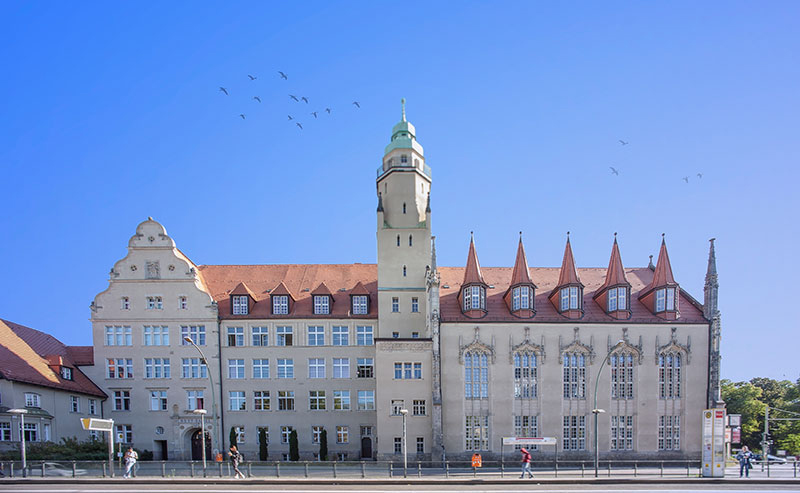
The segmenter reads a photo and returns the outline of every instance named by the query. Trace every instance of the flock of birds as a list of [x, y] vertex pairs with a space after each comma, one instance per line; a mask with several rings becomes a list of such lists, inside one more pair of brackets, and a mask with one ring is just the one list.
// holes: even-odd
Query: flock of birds
[[[612, 174], [616, 176], [619, 176], [619, 169], [616, 168], [612, 166], [609, 166], [610, 169]], [[629, 144], [630, 143], [621, 139], [617, 141], [623, 146], [625, 146]], [[689, 182], [689, 176], [685, 176], [681, 178], [687, 185]], [[703, 174], [698, 172], [696, 175], [698, 179], [702, 179], [703, 178]]]
[[[309, 104], [309, 98], [305, 96], [298, 96], [293, 94], [289, 94], [288, 97], [295, 102]], [[287, 115], [289, 122], [294, 121], [295, 125], [301, 130], [303, 130], [303, 126], [301, 122], [296, 120], [291, 114]], [[314, 119], [318, 119], [320, 114], [324, 112], [322, 110], [310, 111], [309, 115], [314, 117]], [[289, 78], [287, 74], [281, 71], [277, 71], [278, 76], [282, 80], [288, 81]], [[226, 96], [231, 95], [226, 87], [220, 86], [218, 90]], [[251, 98], [252, 100], [260, 104], [262, 100], [260, 96], [256, 95]], [[249, 74], [247, 76], [251, 82], [256, 81], [259, 77]], [[356, 109], [360, 109], [361, 105], [359, 101], [353, 101], [352, 104]], [[324, 111], [329, 116], [332, 112], [331, 107], [325, 107]], [[246, 113], [240, 113], [238, 116], [243, 120], [247, 119]]]

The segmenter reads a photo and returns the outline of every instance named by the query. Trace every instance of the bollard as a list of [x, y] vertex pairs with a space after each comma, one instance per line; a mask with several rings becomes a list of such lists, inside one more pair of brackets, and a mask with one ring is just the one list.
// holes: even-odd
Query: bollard
[[41, 476], [44, 478], [46, 475], [45, 462], [42, 462], [41, 465]]
[[500, 470], [501, 474], [501, 478], [504, 478], [504, 463], [505, 462], [501, 461]]
[[193, 461], [191, 462], [190, 463], [190, 477], [192, 477], [192, 479], [195, 475], [195, 465]]
[[554, 474], [557, 479], [558, 476], [558, 464], [557, 460], [554, 464]]
[[252, 462], [248, 462], [247, 465], [248, 472], [247, 476], [250, 478], [252, 478]]
[[163, 461], [161, 463], [161, 474], [162, 478], [165, 477], [166, 477], [166, 463], [167, 462]]
[[106, 476], [106, 465], [105, 461], [103, 462], [102, 463], [102, 477], [105, 478]]
[[276, 477], [279, 478], [280, 478], [280, 463], [278, 462], [276, 462]]
[[607, 463], [607, 474], [609, 478], [611, 475], [611, 464], [610, 459]]
[[218, 462], [218, 473], [220, 478], [224, 477], [223, 476], [223, 467], [222, 462]]
[[364, 478], [366, 477], [365, 470], [365, 465], [364, 461], [361, 461], [361, 477]]
[[585, 464], [582, 460], [581, 465], [581, 477], [583, 478], [585, 475]]
[[333, 477], [336, 478], [337, 476], [337, 463], [334, 461], [332, 464], [333, 473]]
[[392, 476], [393, 478], [393, 465], [391, 461], [388, 466], [388, 471], [390, 479]]
[[304, 463], [304, 477], [307, 478], [309, 477], [309, 465], [307, 461], [305, 462]]
[[690, 465], [687, 461], [686, 467], [687, 473], [687, 477], [690, 477]]
[[472, 468], [473, 470], [473, 478], [477, 477], [476, 476], [477, 468], [473, 466]]
[[664, 465], [663, 460], [660, 464], [660, 476], [663, 477], [664, 475]]
[[797, 461], [796, 459], [793, 465], [794, 473], [793, 472], [795, 479], [797, 476]]
[[421, 472], [421, 465], [419, 461], [417, 463], [417, 474], [420, 479], [422, 475]]
[[12, 462], [11, 461], [9, 469], [11, 479], [12, 478], [14, 478], [14, 463]]
[[75, 478], [76, 476], [76, 462], [74, 461], [72, 461], [72, 477]]
[[638, 467], [637, 462], [634, 462], [634, 477], [637, 477], [638, 473]]
[[449, 461], [446, 461], [445, 464], [445, 474], [446, 478], [449, 478]]

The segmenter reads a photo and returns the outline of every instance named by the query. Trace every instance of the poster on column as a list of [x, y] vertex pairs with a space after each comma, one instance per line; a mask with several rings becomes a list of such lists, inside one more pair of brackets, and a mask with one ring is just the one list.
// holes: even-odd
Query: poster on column
[[725, 413], [724, 409], [708, 409], [703, 411], [702, 438], [702, 469], [703, 477], [724, 477], [725, 457]]

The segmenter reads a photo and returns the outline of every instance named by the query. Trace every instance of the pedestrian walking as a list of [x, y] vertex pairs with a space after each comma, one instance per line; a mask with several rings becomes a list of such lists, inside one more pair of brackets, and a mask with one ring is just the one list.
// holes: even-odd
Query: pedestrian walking
[[125, 472], [123, 478], [130, 479], [138, 458], [138, 453], [131, 447], [129, 447], [124, 456]]
[[534, 477], [531, 471], [531, 455], [525, 448], [521, 448], [520, 451], [522, 455], [521, 462], [522, 467], [520, 479], [524, 478], [526, 471], [530, 479]]
[[749, 471], [752, 467], [752, 463], [753, 455], [749, 450], [748, 446], [743, 446], [737, 455], [736, 458], [739, 463], [740, 467], [740, 478], [744, 476], [749, 478]]
[[239, 470], [239, 466], [243, 459], [243, 455], [239, 452], [236, 445], [231, 445], [229, 451], [229, 455], [233, 469], [235, 479], [244, 479], [245, 475]]

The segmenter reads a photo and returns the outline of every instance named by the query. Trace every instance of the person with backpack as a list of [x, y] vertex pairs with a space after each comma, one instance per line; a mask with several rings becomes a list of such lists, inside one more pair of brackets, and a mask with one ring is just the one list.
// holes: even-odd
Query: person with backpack
[[521, 448], [520, 451], [522, 454], [522, 459], [521, 463], [522, 465], [522, 469], [520, 479], [524, 478], [526, 471], [530, 478], [534, 478], [530, 468], [531, 464], [531, 455], [525, 448]]
[[229, 450], [229, 454], [234, 473], [234, 479], [244, 479], [245, 475], [239, 470], [240, 463], [244, 460], [244, 456], [239, 452], [236, 445], [231, 445]]

